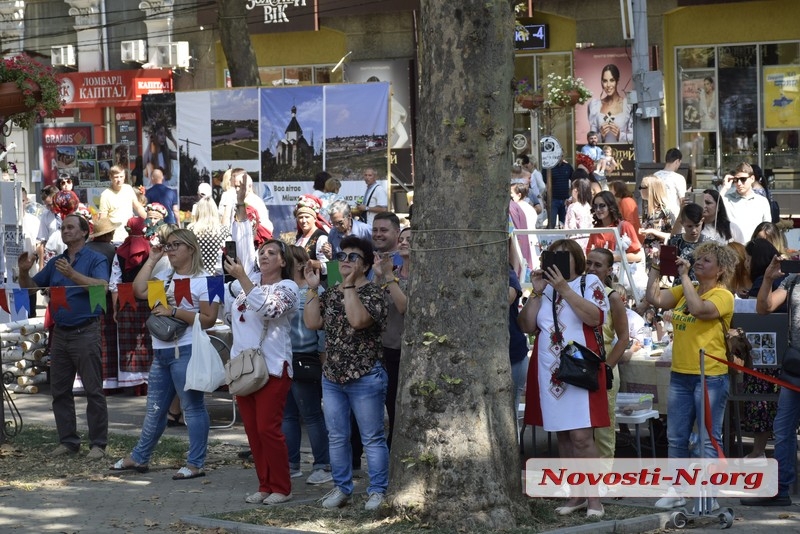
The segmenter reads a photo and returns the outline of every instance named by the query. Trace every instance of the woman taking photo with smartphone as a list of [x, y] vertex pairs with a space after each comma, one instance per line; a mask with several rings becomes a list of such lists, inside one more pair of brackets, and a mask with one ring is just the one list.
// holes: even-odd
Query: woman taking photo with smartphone
[[[582, 275], [587, 265], [582, 248], [574, 241], [564, 239], [553, 242], [548, 250], [552, 252], [565, 251], [569, 256], [569, 270], [565, 273], [555, 266], [533, 272], [531, 279], [533, 291], [518, 317], [518, 323], [523, 332], [536, 335], [527, 381], [525, 423], [544, 427], [545, 431], [557, 433], [560, 458], [599, 458], [593, 435], [594, 429], [609, 426], [605, 370], [605, 366], [599, 365], [597, 382], [602, 386], [594, 392], [560, 381], [556, 377], [560, 354], [570, 340], [575, 340], [599, 355], [601, 349], [602, 335], [594, 335], [592, 330], [601, 328], [609, 306], [602, 282], [593, 274]], [[563, 506], [556, 508], [556, 514], [565, 515], [585, 509], [587, 517], [602, 517], [604, 512], [599, 495], [574, 495]]]
[[[185, 229], [176, 229], [168, 235], [164, 244], [152, 247], [149, 257], [133, 281], [134, 296], [139, 299], [148, 299], [148, 284], [154, 268], [165, 252], [172, 267], [172, 271], [159, 273], [155, 279], [166, 281], [166, 302], [160, 302], [151, 310], [154, 315], [172, 317], [186, 323], [188, 328], [175, 341], [165, 341], [153, 336], [152, 343], [154, 354], [149, 373], [146, 412], [139, 441], [129, 456], [116, 462], [111, 469], [119, 471], [126, 470], [147, 471], [151, 455], [167, 425], [168, 409], [176, 393], [180, 398], [189, 437], [189, 448], [186, 466], [179, 469], [172, 479], [183, 480], [205, 476], [204, 468], [210, 421], [204, 402], [205, 392], [192, 390], [185, 391], [186, 371], [192, 352], [192, 325], [198, 317], [204, 330], [214, 326], [218, 313], [219, 303], [209, 301], [206, 273], [202, 268], [200, 247], [193, 233]], [[176, 299], [176, 286], [180, 280], [188, 280], [190, 298]]]
[[[269, 377], [265, 385], [248, 395], [236, 395], [236, 401], [241, 413], [259, 484], [258, 490], [244, 499], [248, 503], [279, 504], [292, 498], [287, 447], [282, 425], [285, 403], [292, 384], [293, 369], [292, 364], [291, 321], [299, 306], [299, 289], [294, 280], [294, 258], [283, 241], [267, 239], [256, 252], [254, 245], [253, 228], [248, 219], [244, 201], [246, 188], [238, 188], [232, 232], [240, 261], [228, 255], [224, 262], [224, 270], [235, 279], [226, 286], [226, 320], [231, 326], [233, 337], [231, 359], [241, 358], [245, 350], [259, 348], [264, 359]], [[257, 255], [257, 266], [254, 260]]]

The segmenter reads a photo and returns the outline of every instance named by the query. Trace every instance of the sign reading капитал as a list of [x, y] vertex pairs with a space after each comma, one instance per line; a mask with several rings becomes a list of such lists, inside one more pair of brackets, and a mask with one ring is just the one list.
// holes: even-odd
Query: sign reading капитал
[[141, 102], [142, 95], [147, 94], [167, 93], [172, 91], [172, 76], [170, 70], [156, 69], [68, 73], [61, 76], [61, 92], [65, 109], [107, 107], [137, 107]]

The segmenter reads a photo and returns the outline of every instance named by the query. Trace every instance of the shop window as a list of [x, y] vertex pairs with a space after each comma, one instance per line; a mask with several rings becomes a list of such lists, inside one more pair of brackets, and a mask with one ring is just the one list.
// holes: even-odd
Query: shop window
[[315, 83], [319, 84], [332, 83], [343, 83], [343, 69], [338, 69], [334, 73], [331, 66], [322, 66], [320, 67], [314, 67]]
[[800, 74], [800, 42], [733, 45], [713, 47], [689, 47], [676, 49], [678, 104], [676, 112], [681, 150], [695, 172], [695, 188], [709, 187], [712, 177], [729, 172], [741, 162], [761, 165], [768, 176], [775, 175], [774, 189], [800, 189], [800, 157], [797, 152], [800, 135], [800, 115], [790, 103], [797, 99]]
[[273, 86], [282, 85], [283, 81], [283, 69], [280, 67], [259, 67], [259, 75], [262, 86]]
[[[559, 140], [566, 158], [571, 164], [570, 155], [575, 152], [574, 131], [574, 113], [572, 109], [547, 112], [544, 108], [531, 113], [526, 110], [515, 106], [514, 121], [514, 144], [515, 154], [532, 154], [538, 159], [539, 155], [538, 144], [542, 136], [552, 135]], [[564, 76], [572, 74], [572, 61], [571, 54], [558, 53], [551, 54], [519, 55], [515, 57], [515, 70], [514, 77], [518, 80], [525, 78], [534, 88], [540, 88], [543, 79], [551, 72]]]

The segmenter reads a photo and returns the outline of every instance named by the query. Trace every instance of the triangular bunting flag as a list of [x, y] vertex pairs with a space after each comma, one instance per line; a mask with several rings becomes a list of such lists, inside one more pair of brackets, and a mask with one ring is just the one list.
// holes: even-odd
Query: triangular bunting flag
[[218, 297], [220, 303], [224, 303], [224, 277], [220, 275], [220, 276], [207, 277], [207, 285], [209, 297], [209, 302], [215, 302], [215, 298]]
[[7, 291], [3, 288], [4, 289], [0, 289], [0, 308], [2, 308], [6, 313], [10, 313], [6, 292]]
[[173, 280], [175, 284], [174, 294], [176, 306], [180, 306], [184, 299], [189, 305], [193, 305], [193, 302], [191, 294], [191, 279], [187, 278]]
[[137, 306], [132, 283], [120, 283], [117, 285], [118, 297], [118, 306], [120, 311], [128, 304], [132, 309], [135, 310]]
[[92, 312], [96, 311], [98, 305], [104, 312], [108, 312], [107, 307], [106, 286], [102, 285], [93, 285], [88, 287], [89, 299], [89, 305]]
[[60, 308], [70, 309], [66, 299], [66, 288], [62, 286], [49, 287], [50, 301], [49, 305], [54, 314]]
[[148, 286], [147, 294], [148, 296], [148, 303], [151, 309], [156, 307], [156, 305], [160, 303], [166, 307], [169, 305], [165, 291], [164, 280], [152, 280], [147, 282]]
[[30, 301], [28, 291], [28, 289], [22, 288], [17, 289], [13, 289], [14, 305], [15, 312], [21, 312], [23, 309], [25, 312], [23, 317], [27, 318], [30, 307]]

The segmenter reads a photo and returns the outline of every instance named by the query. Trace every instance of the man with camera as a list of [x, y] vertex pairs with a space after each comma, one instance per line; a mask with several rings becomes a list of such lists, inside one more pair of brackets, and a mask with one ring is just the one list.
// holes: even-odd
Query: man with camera
[[[730, 221], [736, 221], [746, 240], [749, 240], [759, 223], [772, 221], [771, 207], [768, 200], [764, 197], [755, 193], [752, 186], [755, 180], [753, 169], [749, 164], [743, 162], [738, 165], [732, 174], [727, 174], [719, 192], [724, 202]], [[732, 184], [736, 187], [731, 188]]]

